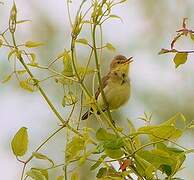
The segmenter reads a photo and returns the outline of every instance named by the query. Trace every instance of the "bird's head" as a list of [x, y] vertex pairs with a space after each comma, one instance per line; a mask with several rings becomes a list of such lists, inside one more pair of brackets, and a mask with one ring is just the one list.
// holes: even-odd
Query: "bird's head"
[[128, 58], [124, 57], [126, 56], [120, 55], [116, 55], [118, 56], [115, 56], [110, 65], [110, 69], [111, 71], [115, 71], [119, 72], [118, 71], [123, 73], [128, 74], [130, 63], [133, 62], [132, 57]]

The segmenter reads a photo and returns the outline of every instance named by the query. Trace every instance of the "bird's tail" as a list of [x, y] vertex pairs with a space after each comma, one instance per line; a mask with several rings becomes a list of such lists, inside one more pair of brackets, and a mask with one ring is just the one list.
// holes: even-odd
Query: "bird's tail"
[[[93, 109], [91, 107], [91, 109], [83, 114], [81, 120], [85, 120], [93, 113]], [[97, 111], [97, 114], [100, 115], [101, 114], [100, 111]], [[101, 110], [104, 112], [106, 110]]]
[[88, 112], [85, 112], [82, 116], [81, 120], [85, 120], [93, 113], [90, 111], [86, 111]]

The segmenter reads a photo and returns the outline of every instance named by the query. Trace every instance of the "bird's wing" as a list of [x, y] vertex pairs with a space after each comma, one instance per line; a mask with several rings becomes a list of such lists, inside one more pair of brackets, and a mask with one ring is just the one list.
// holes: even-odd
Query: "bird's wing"
[[[110, 78], [110, 71], [107, 75], [102, 78], [102, 87], [103, 89], [107, 86], [109, 78]], [[101, 91], [100, 92], [100, 88], [99, 86], [95, 94], [95, 99], [97, 99]]]

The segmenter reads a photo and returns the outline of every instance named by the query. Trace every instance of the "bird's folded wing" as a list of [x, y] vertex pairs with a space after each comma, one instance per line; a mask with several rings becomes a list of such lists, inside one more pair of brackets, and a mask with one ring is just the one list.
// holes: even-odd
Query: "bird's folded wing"
[[[102, 78], [102, 87], [103, 89], [107, 86], [109, 78], [110, 78], [110, 73], [107, 74], [107, 75]], [[99, 86], [95, 94], [95, 99], [97, 99], [101, 91]]]

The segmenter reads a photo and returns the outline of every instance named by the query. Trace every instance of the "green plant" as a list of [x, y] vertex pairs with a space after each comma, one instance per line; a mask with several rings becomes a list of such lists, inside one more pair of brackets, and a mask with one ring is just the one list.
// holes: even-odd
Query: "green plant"
[[[115, 51], [113, 45], [109, 43], [103, 44], [103, 25], [108, 20], [113, 18], [120, 19], [120, 17], [112, 13], [112, 8], [127, 1], [121, 0], [116, 1], [110, 0], [94, 0], [89, 2], [89, 8], [84, 8], [86, 0], [82, 1], [75, 17], [73, 21], [70, 13], [70, 9], [69, 5], [71, 1], [67, 0], [67, 4], [70, 23], [72, 29], [71, 34], [70, 49], [66, 48], [53, 60], [49, 62], [47, 66], [43, 66], [36, 60], [36, 55], [31, 49], [44, 45], [44, 43], [31, 41], [27, 41], [18, 45], [15, 34], [18, 24], [27, 22], [24, 20], [18, 21], [16, 4], [14, 3], [10, 13], [9, 26], [5, 31], [0, 34], [0, 46], [11, 49], [8, 55], [8, 60], [13, 61], [13, 72], [2, 81], [5, 83], [15, 76], [21, 88], [31, 92], [38, 91], [44, 98], [50, 108], [56, 116], [60, 125], [58, 129], [52, 134], [34, 150], [29, 158], [23, 160], [22, 156], [28, 151], [28, 133], [26, 127], [22, 127], [15, 135], [11, 142], [12, 150], [18, 161], [22, 163], [23, 167], [21, 175], [21, 180], [31, 178], [38, 180], [49, 179], [49, 171], [55, 168], [61, 168], [61, 173], [57, 178], [58, 180], [67, 179], [79, 179], [77, 169], [85, 163], [94, 162], [89, 171], [95, 171], [97, 179], [133, 179], [132, 174], [142, 180], [147, 179], [160, 179], [159, 174], [163, 172], [163, 177], [168, 180], [179, 179], [175, 177], [177, 172], [181, 169], [187, 154], [193, 152], [193, 149], [188, 149], [180, 145], [176, 142], [188, 128], [193, 128], [193, 123], [188, 122], [182, 113], [178, 113], [169, 119], [158, 125], [151, 125], [152, 117], [145, 114], [139, 118], [146, 122], [145, 126], [136, 129], [129, 119], [128, 122], [128, 130], [125, 132], [122, 127], [113, 126], [113, 118], [109, 110], [106, 112], [101, 111], [101, 116], [94, 112], [95, 118], [104, 120], [103, 127], [96, 130], [88, 127], [83, 127], [81, 121], [81, 117], [84, 101], [88, 108], [99, 109], [93, 94], [85, 84], [85, 78], [87, 74], [94, 78], [97, 76], [101, 92], [105, 102], [107, 101], [102, 88], [100, 67], [103, 49], [106, 48], [111, 51]], [[64, 160], [61, 164], [57, 164], [49, 157], [41, 153], [41, 148], [46, 145], [49, 140], [55, 137], [62, 129], [66, 129], [66, 147], [60, 147], [65, 150]], [[64, 96], [62, 100], [62, 106], [67, 107], [72, 107], [68, 117], [62, 117], [47, 95], [41, 84], [45, 81], [54, 80], [64, 89]], [[168, 53], [177, 53], [174, 60], [177, 67], [185, 62], [188, 52], [180, 52], [174, 48], [174, 44], [180, 37], [189, 33], [193, 40], [193, 31], [187, 29], [184, 20], [183, 24], [183, 28], [173, 41], [170, 50], [163, 49], [159, 54]], [[76, 48], [77, 44], [81, 44], [90, 50], [88, 61], [84, 67], [79, 63]], [[50, 167], [26, 167], [34, 158], [49, 161]], [[38, 71], [47, 70], [51, 75], [40, 80], [32, 73], [32, 69]], [[90, 37], [82, 38], [81, 33], [84, 27], [90, 28], [91, 32]], [[77, 119], [72, 115], [76, 112], [75, 107], [79, 107], [80, 111]], [[100, 45], [98, 45], [96, 37], [98, 28], [100, 31]], [[64, 69], [58, 71], [52, 66], [57, 63]], [[118, 170], [111, 164], [117, 161], [120, 165]], [[69, 173], [68, 166], [74, 166], [74, 173]], [[140, 137], [144, 135], [147, 139], [146, 142], [142, 142]], [[91, 61], [95, 62], [95, 68], [89, 67]], [[181, 121], [183, 125], [181, 128], [177, 126], [177, 121]], [[21, 69], [17, 69], [15, 64], [20, 65]], [[95, 87], [95, 81], [93, 81], [93, 90]], [[10, 40], [7, 35], [11, 35], [11, 43]]]

